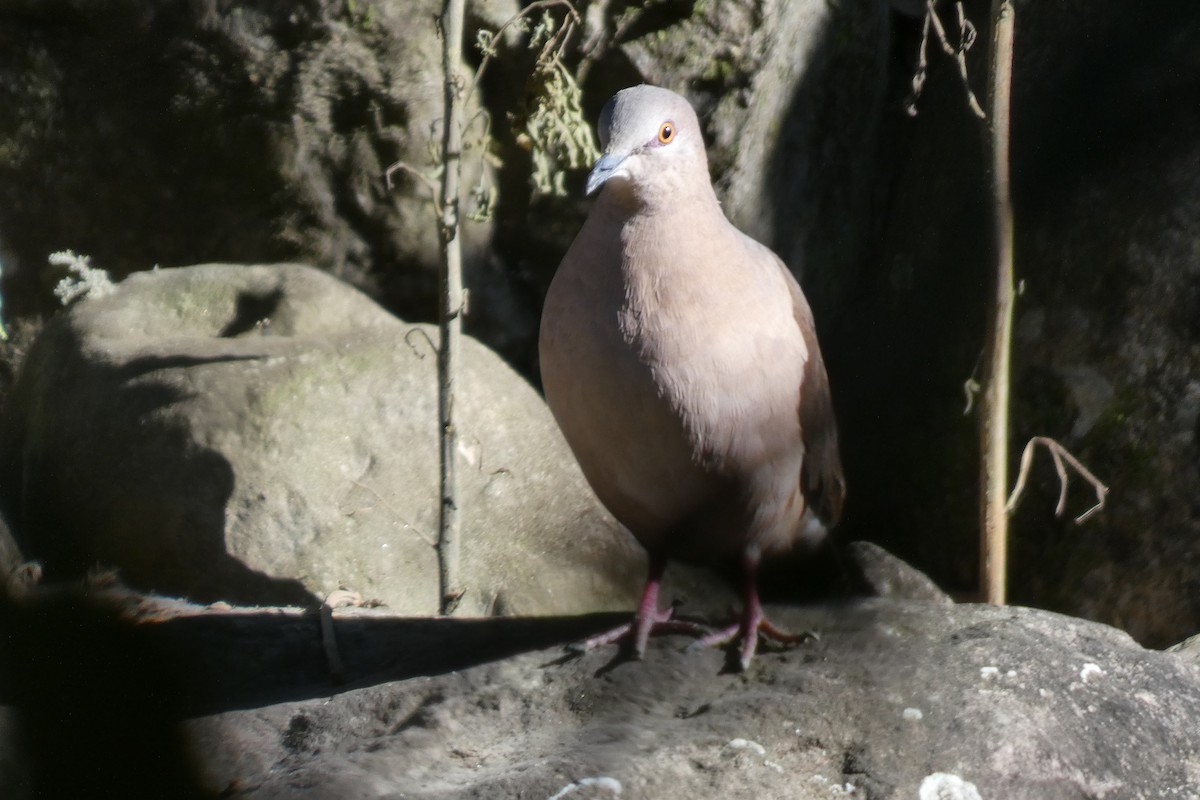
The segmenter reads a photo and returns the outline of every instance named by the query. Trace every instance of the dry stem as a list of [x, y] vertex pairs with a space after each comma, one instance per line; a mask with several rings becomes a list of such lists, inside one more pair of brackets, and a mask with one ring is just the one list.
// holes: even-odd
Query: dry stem
[[965, 15], [962, 2], [955, 3], [958, 26], [958, 45], [950, 44], [945, 28], [935, 8], [937, 0], [928, 0], [917, 64], [912, 81], [913, 91], [907, 106], [907, 111], [911, 117], [917, 115], [917, 105], [927, 76], [928, 60], [927, 51], [931, 29], [937, 38], [943, 52], [956, 61], [970, 110], [980, 119], [986, 119], [986, 115], [970, 86], [966, 57], [966, 53], [974, 44], [977, 36], [975, 27]]
[[1048, 437], [1038, 436], [1030, 439], [1023, 451], [1017, 481], [1005, 506], [1006, 513], [1012, 513], [1024, 491], [1036, 446], [1041, 443], [1051, 454], [1060, 483], [1060, 492], [1054, 515], [1061, 517], [1065, 509], [1069, 483], [1066, 465], [1070, 465], [1074, 470], [1092, 485], [1098, 502], [1073, 520], [1079, 525], [1104, 508], [1106, 498], [1109, 488], [1103, 483], [1086, 467], [1057, 441]]
[[993, 224], [992, 236], [995, 258], [992, 307], [981, 414], [980, 587], [983, 601], [997, 605], [1004, 605], [1006, 592], [1008, 521], [1003, 500], [1007, 489], [1009, 414], [1014, 287], [1013, 272], [1013, 225], [1010, 184], [1009, 147], [1009, 123], [1014, 17], [1012, 6], [1007, 0], [993, 0], [992, 20], [993, 36], [989, 75], [990, 124], [987, 129], [992, 190]]

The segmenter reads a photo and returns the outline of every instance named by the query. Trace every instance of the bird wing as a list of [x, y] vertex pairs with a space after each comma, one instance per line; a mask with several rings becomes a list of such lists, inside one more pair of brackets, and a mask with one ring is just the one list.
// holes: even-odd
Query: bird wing
[[801, 476], [801, 488], [807, 504], [824, 524], [832, 526], [840, 518], [846, 490], [838, 443], [837, 425], [833, 408], [828, 378], [818, 342], [811, 309], [797, 281], [781, 260], [775, 258], [791, 290], [796, 323], [801, 331], [808, 355], [801, 383], [798, 412], [805, 453]]

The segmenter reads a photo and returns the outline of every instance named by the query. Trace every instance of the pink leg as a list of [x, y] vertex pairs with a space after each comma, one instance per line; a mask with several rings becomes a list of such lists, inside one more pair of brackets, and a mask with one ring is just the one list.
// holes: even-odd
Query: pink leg
[[744, 607], [740, 621], [727, 627], [704, 636], [697, 641], [694, 646], [723, 646], [740, 637], [739, 663], [743, 671], [748, 668], [756, 652], [759, 637], [784, 644], [796, 644], [803, 641], [808, 636], [789, 633], [777, 627], [765, 617], [757, 590], [758, 556], [747, 555], [744, 564]]
[[650, 636], [654, 634], [681, 633], [700, 637], [708, 633], [709, 629], [697, 624], [673, 619], [674, 609], [658, 609], [658, 596], [667, 560], [659, 557], [651, 557], [650, 569], [636, 613], [632, 621], [614, 629], [589, 638], [574, 647], [581, 651], [587, 651], [623, 640], [631, 640], [635, 656], [640, 659], [644, 654]]

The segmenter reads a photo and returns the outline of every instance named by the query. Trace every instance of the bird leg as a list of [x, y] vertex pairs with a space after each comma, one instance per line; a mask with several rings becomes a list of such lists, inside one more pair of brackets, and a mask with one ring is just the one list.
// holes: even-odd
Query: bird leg
[[658, 609], [658, 596], [666, 564], [666, 558], [651, 555], [649, 572], [637, 610], [632, 621], [616, 628], [589, 638], [575, 645], [571, 649], [584, 652], [623, 640], [631, 644], [634, 656], [639, 659], [643, 656], [650, 636], [656, 634], [679, 633], [703, 638], [710, 633], [710, 629], [696, 623], [673, 619], [674, 608]]
[[744, 560], [744, 606], [741, 620], [727, 627], [713, 632], [697, 640], [692, 647], [714, 646], [721, 647], [740, 637], [739, 665], [743, 671], [748, 668], [755, 654], [759, 637], [787, 645], [797, 644], [808, 638], [808, 634], [793, 634], [777, 627], [767, 619], [762, 608], [757, 588], [757, 573], [759, 558], [753, 554], [747, 554]]

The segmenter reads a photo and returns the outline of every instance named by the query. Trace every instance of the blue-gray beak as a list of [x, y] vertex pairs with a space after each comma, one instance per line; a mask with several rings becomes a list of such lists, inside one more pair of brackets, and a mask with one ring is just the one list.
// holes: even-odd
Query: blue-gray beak
[[591, 196], [611, 177], [624, 161], [627, 156], [609, 153], [602, 156], [597, 161], [589, 174], [586, 185], [586, 195]]

